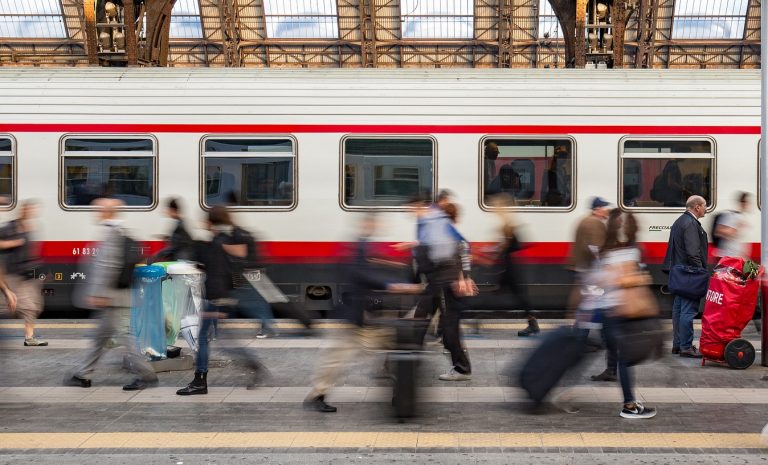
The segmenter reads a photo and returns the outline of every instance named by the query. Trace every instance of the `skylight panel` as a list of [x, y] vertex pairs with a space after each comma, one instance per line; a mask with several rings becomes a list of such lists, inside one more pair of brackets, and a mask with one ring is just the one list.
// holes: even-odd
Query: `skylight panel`
[[55, 0], [0, 0], [0, 37], [11, 38], [54, 38], [63, 39], [68, 37], [59, 1]]
[[170, 25], [170, 38], [183, 39], [200, 39], [203, 37], [202, 24], [198, 0], [177, 0], [173, 7]]
[[338, 23], [338, 18], [336, 0], [264, 0], [264, 7], [268, 37], [279, 39], [335, 39], [339, 38]]
[[401, 0], [402, 37], [410, 39], [472, 39], [474, 35], [474, 23], [473, 0]]
[[672, 39], [730, 39], [737, 40], [743, 38], [748, 4], [748, 0], [677, 0], [675, 4], [672, 31]]
[[538, 33], [539, 38], [561, 39], [563, 37], [561, 31], [559, 22], [548, 0], [539, 0], [539, 10]]

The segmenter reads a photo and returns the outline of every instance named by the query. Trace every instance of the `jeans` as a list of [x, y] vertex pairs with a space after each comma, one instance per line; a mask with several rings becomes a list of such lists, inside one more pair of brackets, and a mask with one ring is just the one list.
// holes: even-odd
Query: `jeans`
[[692, 348], [693, 340], [693, 321], [699, 309], [699, 299], [694, 300], [685, 298], [680, 296], [675, 296], [673, 304], [672, 318], [673, 326], [673, 347], [678, 347], [682, 350], [687, 350]]
[[[198, 351], [196, 363], [196, 372], [207, 373], [209, 361], [210, 352], [208, 335], [212, 327], [218, 322], [218, 313], [231, 313], [231, 307], [219, 306], [214, 304], [210, 301], [205, 300], [204, 311], [207, 315], [201, 318], [199, 331], [198, 344]], [[243, 358], [248, 366], [255, 371], [261, 371], [263, 367], [256, 357], [244, 346], [239, 348], [230, 348], [224, 350], [239, 358]]]
[[259, 319], [261, 322], [261, 331], [266, 333], [273, 332], [273, 316], [270, 304], [253, 288], [249, 286], [249, 288], [234, 289], [233, 297], [239, 301], [238, 305], [238, 309], [243, 313], [246, 318], [253, 319]]
[[617, 360], [619, 380], [622, 389], [624, 404], [635, 402], [632, 386], [632, 379], [630, 369], [618, 354], [618, 338], [621, 337], [620, 328], [621, 320], [613, 318], [605, 318], [603, 325], [603, 331], [606, 342], [610, 361], [610, 354], [614, 354]]

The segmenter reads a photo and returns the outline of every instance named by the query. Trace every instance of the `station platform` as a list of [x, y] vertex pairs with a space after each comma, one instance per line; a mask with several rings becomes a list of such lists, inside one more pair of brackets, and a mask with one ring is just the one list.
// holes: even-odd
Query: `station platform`
[[[93, 388], [64, 387], [61, 380], [85, 354], [93, 320], [41, 320], [37, 332], [51, 343], [48, 347], [23, 347], [20, 321], [1, 320], [0, 331], [0, 463], [145, 463], [149, 464], [236, 463], [432, 463], [436, 464], [569, 463], [765, 463], [768, 451], [760, 433], [768, 420], [768, 370], [757, 363], [743, 371], [670, 355], [634, 369], [637, 400], [657, 408], [658, 416], [649, 420], [620, 419], [621, 392], [617, 383], [593, 382], [588, 378], [604, 369], [604, 352], [592, 354], [566, 380], [567, 397], [577, 413], [567, 413], [553, 405], [537, 415], [530, 414], [524, 392], [519, 387], [514, 374], [538, 338], [521, 339], [515, 334], [526, 325], [522, 320], [486, 320], [465, 322], [465, 342], [473, 367], [472, 381], [448, 383], [437, 378], [449, 368], [449, 360], [438, 344], [428, 344], [419, 371], [419, 416], [400, 423], [391, 414], [391, 380], [382, 377], [385, 355], [375, 351], [352, 361], [326, 400], [340, 410], [327, 414], [302, 409], [302, 401], [309, 392], [312, 374], [330, 340], [346, 325], [332, 321], [318, 321], [316, 337], [303, 338], [294, 333], [299, 326], [289, 321], [278, 321], [279, 338], [254, 339], [256, 324], [240, 320], [222, 321], [212, 347], [208, 395], [181, 397], [174, 392], [192, 379], [192, 371], [159, 373], [160, 386], [137, 392], [123, 392], [120, 387], [131, 380], [116, 350], [106, 356], [92, 377]], [[252, 348], [271, 373], [262, 385], [250, 391], [245, 388], [249, 375], [244, 363], [225, 348]], [[752, 325], [743, 334], [759, 349], [761, 339]], [[544, 332], [568, 322], [548, 319], [541, 324]]]

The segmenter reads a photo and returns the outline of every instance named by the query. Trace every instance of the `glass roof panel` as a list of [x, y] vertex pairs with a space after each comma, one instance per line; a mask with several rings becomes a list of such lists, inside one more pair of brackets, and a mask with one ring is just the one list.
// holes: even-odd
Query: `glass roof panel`
[[401, 0], [402, 37], [413, 39], [470, 39], [474, 37], [474, 27], [473, 0]]
[[280, 39], [286, 38], [329, 39], [339, 38], [336, 0], [264, 0], [264, 7], [268, 37]]
[[736, 40], [743, 38], [745, 28], [746, 14], [749, 0], [677, 0], [675, 4], [672, 31], [672, 39], [732, 39]]
[[539, 0], [538, 38], [562, 39], [562, 34], [559, 22], [548, 0]]
[[170, 26], [170, 38], [182, 39], [201, 39], [203, 35], [201, 18], [198, 0], [178, 0], [173, 7]]
[[59, 0], [0, 0], [0, 37], [11, 38], [68, 38]]

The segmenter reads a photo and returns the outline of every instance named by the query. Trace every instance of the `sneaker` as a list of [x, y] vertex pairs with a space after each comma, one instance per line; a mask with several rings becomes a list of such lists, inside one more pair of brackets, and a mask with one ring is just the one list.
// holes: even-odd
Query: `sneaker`
[[31, 337], [33, 338], [26, 338], [24, 342], [24, 346], [48, 346], [48, 342], [44, 340], [39, 339], [35, 337]]
[[137, 378], [129, 384], [124, 385], [122, 389], [125, 391], [136, 391], [143, 390], [149, 387], [153, 387], [158, 386], [159, 382], [157, 378], [150, 380], [144, 380]]
[[464, 381], [471, 380], [471, 374], [467, 374], [461, 373], [452, 368], [448, 373], [442, 374], [439, 376], [439, 380], [446, 381]]
[[276, 337], [278, 335], [274, 332], [272, 331], [269, 331], [265, 332], [259, 332], [256, 336], [257, 339], [261, 339], [272, 338]]
[[628, 408], [625, 404], [620, 414], [621, 418], [634, 419], [647, 419], [652, 418], [657, 414], [656, 409], [648, 407], [644, 407], [641, 403], [635, 402], [632, 408]]

